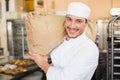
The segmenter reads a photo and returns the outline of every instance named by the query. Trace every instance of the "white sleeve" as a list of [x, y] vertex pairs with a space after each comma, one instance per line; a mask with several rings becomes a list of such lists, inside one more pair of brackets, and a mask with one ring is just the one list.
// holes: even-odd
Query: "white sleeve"
[[[46, 75], [47, 76], [47, 80], [91, 80], [91, 78], [93, 75], [97, 66], [98, 62], [98, 51], [96, 54], [96, 51], [92, 50], [93, 53], [91, 54], [88, 53], [92, 51], [91, 50], [89, 51], [84, 51], [84, 53], [82, 56], [81, 53], [79, 57], [79, 55], [75, 56], [74, 55], [74, 59], [72, 59], [68, 65], [63, 68], [52, 66], [48, 69], [48, 71]], [[87, 52], [87, 56], [86, 54]]]

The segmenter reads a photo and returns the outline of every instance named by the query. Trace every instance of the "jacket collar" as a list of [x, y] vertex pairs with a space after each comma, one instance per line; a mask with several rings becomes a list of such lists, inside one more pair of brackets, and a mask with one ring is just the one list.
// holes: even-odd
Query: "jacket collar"
[[66, 36], [64, 37], [64, 41], [67, 42], [74, 42], [81, 41], [85, 40], [86, 35], [85, 32], [83, 33], [77, 37], [76, 38], [72, 38], [68, 41], [66, 40]]

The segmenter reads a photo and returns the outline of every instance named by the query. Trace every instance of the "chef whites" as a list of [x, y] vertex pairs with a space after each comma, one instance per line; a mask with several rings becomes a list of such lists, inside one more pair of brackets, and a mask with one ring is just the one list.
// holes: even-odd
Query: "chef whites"
[[94, 43], [89, 39], [88, 39], [84, 33], [80, 36], [76, 38], [78, 39], [70, 39], [68, 42], [65, 38], [62, 44], [54, 50], [51, 54], [52, 62], [53, 62], [53, 66], [52, 66], [48, 69], [47, 76], [47, 80], [91, 80], [91, 76], [92, 77], [95, 70], [97, 66], [98, 62], [98, 56], [99, 54], [98, 49]]
[[[54, 66], [50, 66], [47, 71], [46, 76], [47, 74], [47, 80], [91, 80], [92, 77], [97, 67], [98, 63], [99, 51], [97, 47], [94, 42], [87, 37], [84, 31], [83, 33], [78, 36], [75, 38], [70, 38], [70, 40], [66, 40], [66, 36], [65, 35], [64, 40], [61, 45], [54, 49], [51, 53], [52, 65]], [[90, 8], [86, 5], [82, 3], [78, 2], [73, 2], [68, 5], [67, 15], [73, 15], [78, 17], [78, 20], [80, 16], [80, 18], [84, 18], [88, 19], [90, 12]], [[75, 26], [75, 21], [73, 27], [72, 23], [73, 25], [72, 20], [74, 21], [74, 19], [70, 17], [71, 19], [71, 25], [69, 25], [70, 29], [71, 27], [73, 28], [78, 27], [77, 23]], [[82, 26], [82, 21], [81, 24], [78, 24]]]

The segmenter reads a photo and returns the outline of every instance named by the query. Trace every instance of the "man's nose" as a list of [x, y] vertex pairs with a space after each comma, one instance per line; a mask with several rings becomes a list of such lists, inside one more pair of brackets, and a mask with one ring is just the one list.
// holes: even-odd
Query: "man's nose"
[[73, 20], [70, 25], [71, 28], [74, 28], [75, 26], [75, 22]]

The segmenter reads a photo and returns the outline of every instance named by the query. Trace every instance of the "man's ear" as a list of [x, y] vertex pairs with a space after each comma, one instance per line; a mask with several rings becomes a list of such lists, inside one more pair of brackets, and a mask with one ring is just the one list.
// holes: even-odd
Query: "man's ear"
[[86, 27], [88, 27], [90, 22], [90, 20], [86, 19]]
[[87, 19], [87, 20], [88, 25], [91, 21], [92, 20]]
[[65, 33], [66, 34], [67, 34], [65, 28], [65, 22], [64, 20], [63, 25]]

